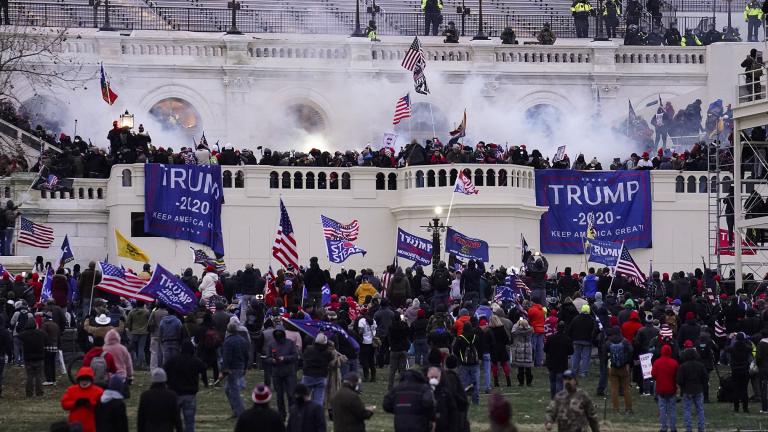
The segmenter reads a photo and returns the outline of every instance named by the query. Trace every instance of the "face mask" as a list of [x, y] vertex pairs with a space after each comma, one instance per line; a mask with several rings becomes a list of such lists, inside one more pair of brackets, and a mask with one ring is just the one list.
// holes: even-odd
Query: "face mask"
[[429, 383], [432, 387], [436, 387], [439, 383], [439, 379], [435, 378], [431, 378], [429, 379]]

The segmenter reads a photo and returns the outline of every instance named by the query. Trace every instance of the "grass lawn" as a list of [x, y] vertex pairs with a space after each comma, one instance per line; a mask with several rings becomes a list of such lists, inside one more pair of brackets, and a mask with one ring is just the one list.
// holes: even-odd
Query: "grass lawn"
[[[59, 399], [67, 384], [66, 377], [60, 377], [58, 386], [44, 388], [45, 397], [28, 400], [24, 398], [24, 369], [14, 366], [6, 369], [3, 397], [0, 401], [0, 432], [32, 431], [39, 432], [47, 431], [51, 422], [66, 419], [65, 412], [60, 408]], [[501, 387], [500, 391], [512, 402], [515, 422], [522, 431], [543, 431], [543, 421], [545, 409], [549, 401], [548, 380], [545, 369], [537, 369], [532, 387], [517, 387], [513, 375], [513, 387]], [[634, 415], [612, 415], [609, 401], [602, 398], [593, 398], [598, 409], [602, 431], [658, 431], [657, 411], [653, 398], [648, 396], [639, 397], [633, 390]], [[759, 414], [759, 403], [750, 404], [751, 414], [733, 413], [731, 404], [712, 403], [705, 406], [708, 431], [768, 430], [768, 415]], [[228, 419], [231, 413], [222, 388], [202, 389], [198, 396], [197, 431], [231, 431], [234, 427], [234, 421]], [[382, 412], [381, 406], [387, 383], [380, 379], [376, 384], [364, 383], [363, 395], [366, 404], [377, 405], [377, 413], [368, 423], [368, 431], [393, 431], [392, 416]], [[131, 430], [135, 430], [136, 412], [139, 394], [148, 387], [149, 379], [147, 372], [138, 372], [132, 390], [133, 397], [127, 401]], [[486, 403], [487, 396], [482, 395], [480, 406], [471, 408], [470, 416], [473, 431], [486, 431], [488, 427]], [[261, 380], [261, 372], [248, 372], [247, 379], [248, 389], [246, 406], [250, 406], [250, 389]], [[593, 396], [597, 378], [594, 374], [579, 384]], [[678, 404], [678, 427], [681, 432], [685, 430], [682, 420], [682, 404]], [[379, 372], [378, 376], [387, 379], [385, 370]], [[713, 388], [711, 393], [713, 400], [717, 390]]]

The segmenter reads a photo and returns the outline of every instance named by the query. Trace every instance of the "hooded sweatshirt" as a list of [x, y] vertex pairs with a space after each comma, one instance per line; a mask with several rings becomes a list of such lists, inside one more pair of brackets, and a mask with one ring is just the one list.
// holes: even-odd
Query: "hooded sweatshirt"
[[106, 334], [104, 342], [103, 351], [110, 353], [114, 361], [115, 367], [117, 371], [116, 373], [124, 377], [129, 377], [133, 376], [133, 367], [131, 355], [125, 346], [121, 344], [121, 339], [119, 334], [114, 328]]
[[[102, 388], [94, 384], [84, 389], [77, 384], [73, 384], [63, 394], [61, 400], [61, 405], [64, 410], [69, 411], [68, 423], [81, 423], [83, 432], [96, 432], [94, 414], [95, 407], [103, 392]], [[81, 367], [76, 376], [78, 380], [87, 377], [93, 380], [93, 370], [89, 367]], [[87, 399], [87, 405], [76, 405], [79, 399]]]
[[631, 343], [632, 343], [636, 334], [643, 326], [639, 320], [639, 316], [638, 312], [633, 310], [630, 314], [629, 320], [624, 323], [621, 327], [621, 335]]
[[652, 368], [652, 376], [656, 381], [656, 393], [662, 396], [674, 396], [677, 392], [677, 388], [676, 379], [678, 367], [678, 362], [672, 358], [672, 348], [668, 345], [664, 345], [661, 350], [661, 357], [654, 362]]

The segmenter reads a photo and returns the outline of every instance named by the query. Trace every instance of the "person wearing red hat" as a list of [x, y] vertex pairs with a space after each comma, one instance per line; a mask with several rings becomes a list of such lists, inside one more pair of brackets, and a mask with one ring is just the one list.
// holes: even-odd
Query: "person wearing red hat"
[[68, 423], [73, 424], [80, 424], [83, 432], [95, 432], [95, 408], [104, 390], [93, 383], [94, 375], [93, 370], [89, 367], [81, 367], [78, 371], [76, 377], [76, 383], [67, 388], [61, 398], [61, 407], [65, 410], [69, 412], [68, 419]]
[[700, 327], [696, 321], [696, 315], [693, 311], [689, 311], [685, 313], [684, 318], [685, 320], [678, 330], [677, 339], [678, 337], [678, 344], [681, 348], [686, 341], [694, 341], [698, 340], [700, 333]]
[[674, 431], [676, 430], [676, 409], [677, 387], [676, 380], [678, 367], [678, 363], [672, 356], [672, 348], [668, 345], [663, 345], [661, 351], [661, 357], [654, 361], [652, 367], [651, 374], [656, 383], [656, 393], [658, 402], [660, 427], [660, 432], [667, 432], [668, 429]]

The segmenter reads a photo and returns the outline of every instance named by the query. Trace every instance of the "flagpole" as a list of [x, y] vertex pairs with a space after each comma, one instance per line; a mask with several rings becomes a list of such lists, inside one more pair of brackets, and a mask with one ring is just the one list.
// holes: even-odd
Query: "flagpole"
[[453, 189], [451, 193], [451, 198], [447, 215], [445, 225], [448, 226], [450, 218], [452, 207], [455, 195], [455, 191]]
[[[91, 292], [90, 298], [89, 305], [88, 317], [90, 317], [92, 309], [93, 298], [94, 294], [95, 286], [96, 273], [96, 269], [94, 267], [94, 272], [92, 281]], [[101, 267], [100, 265], [99, 263], [99, 267]]]
[[432, 104], [429, 104], [431, 121], [432, 125], [433, 133], [433, 138], [437, 138], [436, 137], [435, 125], [434, 120], [432, 106]]
[[[613, 276], [610, 284], [608, 290], [609, 294], [611, 291], [611, 289], [614, 281], [616, 277], [616, 269], [618, 262], [617, 260], [617, 262], [614, 266], [613, 272]], [[621, 249], [622, 253], [624, 249], [624, 241], [622, 241], [622, 245]]]

